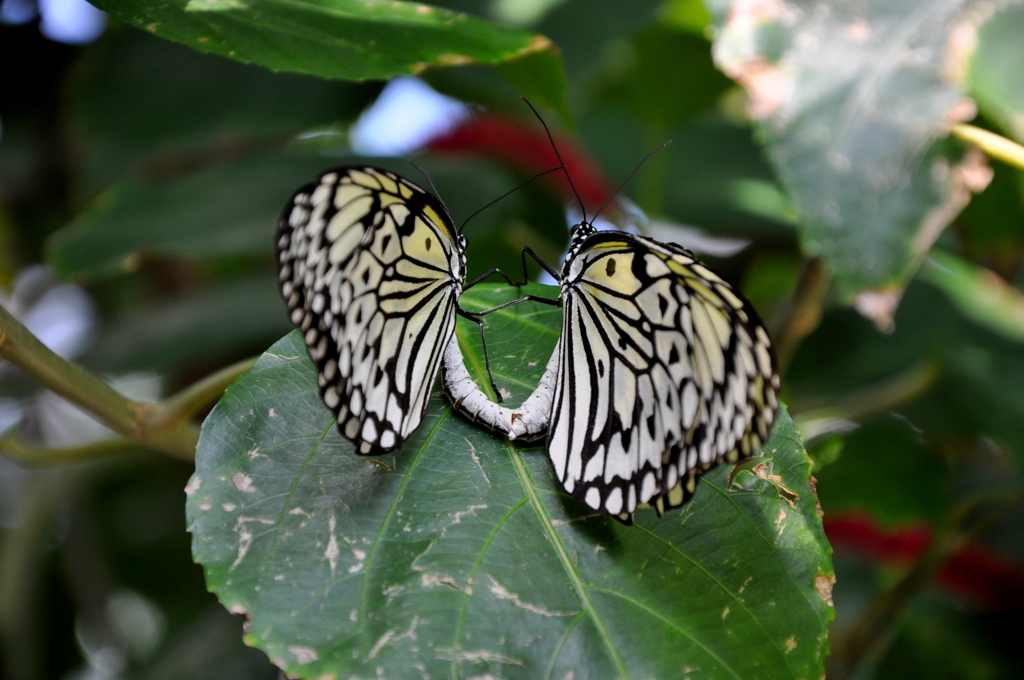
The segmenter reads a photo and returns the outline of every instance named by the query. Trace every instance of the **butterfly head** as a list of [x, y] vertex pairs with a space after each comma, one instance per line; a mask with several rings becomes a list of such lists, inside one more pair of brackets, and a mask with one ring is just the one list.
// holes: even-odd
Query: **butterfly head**
[[567, 278], [576, 255], [583, 247], [588, 238], [598, 231], [593, 224], [585, 219], [584, 219], [570, 228], [570, 242], [567, 254], [563, 262], [563, 268], [562, 270], [563, 280]]

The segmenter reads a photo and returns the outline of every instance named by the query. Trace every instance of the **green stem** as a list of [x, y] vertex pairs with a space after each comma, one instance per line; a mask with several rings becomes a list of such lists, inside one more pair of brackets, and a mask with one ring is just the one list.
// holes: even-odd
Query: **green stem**
[[226, 389], [231, 384], [240, 376], [250, 370], [258, 357], [250, 357], [223, 368], [187, 387], [176, 394], [155, 405], [150, 407], [150, 414], [145, 423], [147, 430], [157, 431], [187, 423], [190, 419], [220, 397]]
[[138, 452], [142, 446], [137, 442], [126, 439], [113, 439], [67, 448], [54, 448], [38, 446], [25, 443], [15, 436], [9, 435], [0, 440], [0, 451], [19, 462], [31, 465], [45, 465], [84, 462], [119, 454]]
[[952, 127], [951, 132], [953, 136], [963, 141], [976, 146], [992, 158], [996, 159], [1018, 168], [1024, 170], [1024, 147], [1000, 135], [969, 124], [957, 124]]
[[819, 259], [812, 258], [805, 261], [791, 301], [785, 316], [776, 335], [775, 350], [781, 373], [785, 374], [792, 357], [802, 341], [817, 328], [821, 319], [824, 300], [829, 290], [831, 281], [828, 273]]
[[0, 358], [9, 361], [47, 388], [86, 409], [111, 428], [128, 439], [180, 459], [192, 461], [200, 430], [194, 425], [183, 423], [171, 429], [154, 430], [146, 426], [154, 405], [137, 403], [126, 398], [95, 375], [83, 368], [62, 358], [49, 349], [12, 315], [0, 305]]

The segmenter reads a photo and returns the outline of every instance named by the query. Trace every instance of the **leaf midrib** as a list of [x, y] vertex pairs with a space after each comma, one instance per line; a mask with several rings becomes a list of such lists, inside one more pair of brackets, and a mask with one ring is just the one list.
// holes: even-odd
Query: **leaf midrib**
[[573, 566], [566, 547], [561, 541], [539, 496], [514, 442], [508, 442], [507, 447], [519, 479], [542, 526], [544, 533], [548, 535], [561, 563], [573, 586], [582, 605], [584, 611], [588, 613], [621, 680], [629, 680], [630, 676], [619, 653], [610, 635], [592, 602], [580, 575]]

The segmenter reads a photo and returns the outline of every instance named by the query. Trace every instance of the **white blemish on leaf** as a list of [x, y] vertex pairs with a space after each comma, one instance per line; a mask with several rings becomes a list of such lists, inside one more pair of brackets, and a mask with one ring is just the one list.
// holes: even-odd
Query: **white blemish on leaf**
[[394, 635], [394, 631], [388, 629], [376, 642], [371, 648], [368, 654], [368, 659], [374, 659], [382, 647], [388, 643]]
[[354, 609], [350, 612], [349, 619], [354, 622], [358, 620], [358, 611], [357, 609]]
[[236, 504], [228, 502], [229, 503], [222, 503], [222, 507], [225, 512], [233, 512], [237, 508]]
[[247, 554], [251, 546], [254, 536], [253, 532], [246, 525], [253, 522], [268, 525], [274, 524], [274, 520], [263, 518], [253, 518], [241, 516], [237, 519], [235, 529], [238, 534], [239, 540], [238, 550], [236, 558], [229, 570], [235, 569], [241, 562]]
[[469, 661], [473, 663], [487, 662], [524, 666], [523, 661], [494, 651], [486, 650], [463, 650], [451, 648], [438, 648], [436, 654], [437, 659], [451, 661]]
[[273, 577], [275, 581], [281, 581], [285, 579], [285, 574], [281, 573], [282, 574], [278, 574]]
[[444, 574], [430, 573], [424, 573], [421, 578], [421, 585], [425, 588], [430, 588], [441, 585], [444, 585], [461, 591], [463, 589], [460, 588], [452, 577]]
[[314, 514], [305, 511], [300, 507], [297, 506], [288, 512], [289, 515], [298, 515], [300, 514], [306, 517], [311, 518]]
[[348, 573], [352, 574], [361, 571], [365, 565], [366, 552], [358, 549], [353, 549], [353, 554], [356, 560], [356, 562], [348, 569]]
[[534, 361], [530, 362], [528, 362], [527, 365], [529, 367], [534, 367], [538, 365], [538, 362]]
[[460, 523], [463, 517], [467, 515], [474, 514], [477, 510], [486, 509], [488, 505], [482, 504], [478, 505], [472, 505], [468, 508], [464, 510], [455, 512], [452, 516], [453, 517], [453, 521], [450, 526]]
[[259, 453], [259, 447], [255, 447], [246, 453], [247, 457], [252, 460], [263, 455]]
[[489, 487], [490, 485], [490, 481], [477, 455], [476, 450], [471, 441], [467, 437], [463, 437], [469, 447], [472, 458], [480, 470]]
[[787, 654], [792, 651], [797, 647], [797, 643], [794, 635], [789, 638], [782, 644]]
[[333, 512], [329, 522], [329, 538], [327, 547], [323, 556], [329, 561], [332, 577], [335, 575], [338, 557], [340, 553], [335, 532], [336, 526], [336, 520]]
[[438, 539], [433, 539], [428, 545], [424, 551], [413, 560], [410, 566], [411, 570], [416, 571], [425, 571], [426, 567], [417, 565], [417, 562], [428, 554], [437, 542]]
[[742, 594], [746, 588], [751, 582], [754, 578], [752, 576], [748, 576], [738, 590], [738, 594]]
[[778, 529], [778, 536], [782, 537], [781, 536], [785, 528], [785, 524], [784, 522], [787, 516], [785, 509], [781, 508], [776, 520], [776, 524]]
[[268, 418], [273, 418], [277, 415], [274, 408], [270, 408], [268, 414]]
[[199, 509], [203, 511], [209, 510], [212, 506], [208, 503], [202, 503], [204, 504], [200, 504]]
[[252, 493], [256, 491], [256, 489], [253, 484], [253, 480], [247, 475], [242, 472], [236, 472], [232, 477], [232, 482], [236, 489], [245, 493]]
[[730, 607], [728, 604], [723, 611], [720, 617], [724, 620], [726, 619], [730, 612]]
[[296, 661], [300, 664], [308, 664], [319, 660], [319, 656], [313, 648], [306, 646], [292, 645], [287, 647], [287, 650], [296, 657]]
[[194, 474], [190, 479], [186, 486], [184, 490], [187, 496], [191, 495], [197, 490], [201, 487], [201, 479], [198, 475]]
[[238, 604], [234, 604], [227, 607], [229, 613], [235, 615], [244, 616], [248, 614], [247, 609], [243, 606]]
[[492, 576], [488, 575], [492, 585], [489, 588], [490, 592], [497, 598], [501, 600], [509, 600], [516, 606], [540, 615], [549, 617], [566, 616], [572, 616], [579, 612], [566, 612], [554, 611], [522, 601], [518, 595], [510, 592], [498, 583]]

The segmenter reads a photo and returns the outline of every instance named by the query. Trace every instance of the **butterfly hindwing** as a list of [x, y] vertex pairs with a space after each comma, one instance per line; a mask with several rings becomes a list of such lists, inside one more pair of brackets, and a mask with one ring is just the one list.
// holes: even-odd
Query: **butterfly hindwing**
[[293, 323], [299, 327], [318, 370], [320, 396], [336, 417], [341, 433], [359, 444], [359, 454], [379, 454], [395, 449], [420, 425], [444, 349], [454, 332], [455, 314], [464, 276], [464, 240], [458, 235], [446, 210], [435, 197], [390, 171], [364, 166], [344, 166], [327, 172], [295, 194], [278, 223], [277, 250], [280, 284]]

